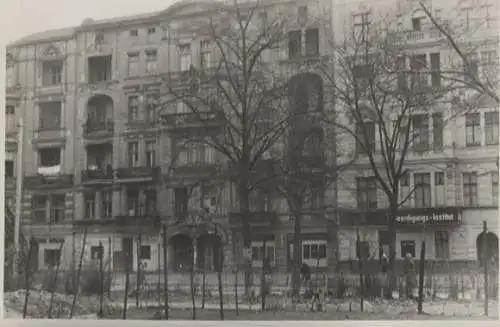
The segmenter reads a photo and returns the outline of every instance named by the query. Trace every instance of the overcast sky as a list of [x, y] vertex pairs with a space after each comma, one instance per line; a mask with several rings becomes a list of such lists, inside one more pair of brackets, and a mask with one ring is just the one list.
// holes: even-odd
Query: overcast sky
[[2, 26], [0, 33], [2, 43], [9, 43], [27, 35], [37, 32], [58, 28], [78, 25], [86, 18], [98, 19], [152, 12], [165, 9], [171, 4], [176, 2], [176, 0], [0, 0], [0, 11]]

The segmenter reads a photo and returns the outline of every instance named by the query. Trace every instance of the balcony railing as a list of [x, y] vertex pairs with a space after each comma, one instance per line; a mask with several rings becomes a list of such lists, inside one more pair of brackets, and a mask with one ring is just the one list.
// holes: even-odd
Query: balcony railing
[[215, 175], [217, 172], [217, 167], [216, 163], [202, 162], [197, 163], [180, 164], [176, 167], [174, 167], [173, 171], [175, 175], [198, 175], [202, 174], [204, 175], [208, 174]]
[[48, 176], [40, 175], [28, 176], [24, 178], [24, 185], [26, 188], [49, 187], [62, 187], [60, 188], [68, 187], [72, 187], [74, 182], [74, 176], [71, 174], [57, 174], [59, 175]]
[[114, 130], [114, 122], [111, 120], [107, 120], [105, 121], [87, 121], [84, 125], [83, 127], [84, 131], [84, 135], [87, 136], [90, 134], [97, 133], [101, 133], [103, 132], [112, 134]]
[[118, 179], [139, 178], [152, 178], [154, 179], [158, 177], [160, 173], [160, 167], [131, 167], [129, 168], [118, 168], [116, 171], [116, 175]]
[[137, 225], [141, 226], [148, 225], [154, 226], [160, 223], [160, 216], [158, 212], [144, 212], [146, 213], [128, 214], [124, 215], [120, 215], [115, 218], [117, 225]]
[[184, 113], [168, 114], [162, 115], [162, 124], [174, 128], [186, 127], [199, 126], [204, 127], [208, 124], [215, 124], [223, 122], [223, 114], [218, 112], [209, 111], [207, 112], [188, 113]]
[[112, 180], [114, 175], [113, 171], [110, 167], [109, 169], [100, 169], [94, 170], [96, 169], [91, 169], [83, 170], [82, 173], [82, 182], [85, 182], [99, 180]]
[[[251, 227], [274, 228], [278, 218], [277, 211], [251, 211], [247, 213], [245, 218], [248, 222]], [[234, 226], [238, 226], [242, 227], [243, 217], [242, 213], [236, 212], [231, 212], [229, 218], [230, 224]]]
[[50, 127], [46, 128], [41, 128], [35, 131], [34, 135], [34, 139], [37, 141], [48, 140], [54, 140], [65, 139], [66, 137], [66, 129], [61, 127]]

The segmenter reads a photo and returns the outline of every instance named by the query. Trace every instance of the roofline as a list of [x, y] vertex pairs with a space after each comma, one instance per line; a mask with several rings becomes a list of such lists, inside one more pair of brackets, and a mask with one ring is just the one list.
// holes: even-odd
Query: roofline
[[[75, 38], [78, 33], [86, 31], [90, 31], [98, 29], [108, 29], [132, 25], [138, 25], [147, 22], [158, 22], [165, 21], [166, 18], [185, 18], [200, 15], [195, 13], [180, 15], [174, 15], [177, 11], [192, 4], [205, 4], [212, 7], [213, 10], [224, 8], [231, 8], [231, 5], [227, 5], [224, 0], [181, 0], [172, 4], [166, 9], [154, 12], [118, 17], [116, 21], [111, 22], [107, 21], [114, 18], [102, 19], [66, 28], [74, 30], [71, 33], [60, 37], [40, 38], [24, 41], [23, 38], [28, 38], [30, 34], [6, 45], [6, 49], [39, 44], [43, 42], [66, 41]], [[260, 6], [267, 7], [276, 4], [276, 2], [281, 3], [296, 2], [292, 0], [279, 1], [271, 0], [262, 2]], [[251, 1], [241, 3], [239, 7], [244, 8], [247, 4], [249, 8], [255, 3]], [[45, 32], [56, 31], [57, 29], [45, 31]], [[137, 15], [147, 16], [145, 17], [137, 17]]]
[[[141, 24], [150, 21], [159, 21], [164, 20], [170, 16], [173, 18], [176, 11], [192, 4], [200, 4], [213, 5], [213, 9], [219, 8], [225, 5], [223, 1], [217, 0], [182, 0], [174, 3], [166, 9], [149, 13], [137, 14], [147, 17], [137, 17], [137, 15], [133, 15], [118, 17], [112, 22], [106, 21], [114, 18], [102, 19], [66, 28], [74, 30], [71, 33], [60, 37], [38, 38], [31, 40], [23, 41], [24, 38], [27, 38], [31, 35], [28, 35], [6, 45], [6, 47], [10, 48], [22, 46], [33, 45], [43, 42], [60, 41], [73, 39], [79, 32], [88, 31], [99, 29], [118, 27], [125, 25], [130, 25]], [[175, 17], [176, 18], [195, 16], [199, 14], [188, 14]], [[59, 29], [55, 29], [44, 31], [45, 32], [56, 31]], [[31, 34], [37, 34], [39, 32]]]

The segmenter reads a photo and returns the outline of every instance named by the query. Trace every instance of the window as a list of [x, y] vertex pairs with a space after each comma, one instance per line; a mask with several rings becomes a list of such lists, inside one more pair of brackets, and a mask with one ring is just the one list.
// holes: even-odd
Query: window
[[486, 112], [485, 115], [485, 133], [486, 145], [498, 145], [499, 143], [499, 114], [498, 110], [493, 112]]
[[50, 198], [50, 223], [56, 224], [61, 222], [64, 220], [65, 208], [65, 194], [58, 194], [56, 195], [52, 195]]
[[441, 81], [440, 60], [440, 53], [432, 53], [430, 54], [431, 72], [431, 83], [433, 87], [440, 87], [441, 85]]
[[62, 78], [63, 62], [60, 60], [57, 60], [53, 61], [48, 61], [43, 63], [42, 71], [43, 69], [43, 75], [42, 82], [44, 86], [57, 85], [61, 84], [62, 80]]
[[440, 186], [444, 185], [444, 172], [435, 172], [435, 184], [436, 186]]
[[112, 192], [110, 191], [106, 191], [101, 193], [101, 202], [102, 200], [101, 206], [102, 214], [102, 218], [109, 218], [113, 216], [112, 211]]
[[404, 187], [408, 187], [410, 183], [410, 177], [409, 173], [406, 173], [401, 177], [400, 182], [400, 186]]
[[264, 35], [262, 36], [267, 36], [269, 26], [268, 21], [268, 15], [266, 11], [261, 11], [258, 16], [259, 18], [259, 24], [261, 32]]
[[101, 33], [97, 33], [95, 36], [95, 41], [94, 41], [96, 45], [101, 45], [105, 43], [105, 38], [103, 34]]
[[473, 8], [471, 7], [462, 7], [461, 9], [460, 7], [461, 14], [463, 21], [464, 26], [466, 30], [469, 30], [471, 26], [470, 25], [473, 19]]
[[210, 41], [206, 40], [202, 40], [200, 43], [200, 68], [203, 69], [208, 68], [211, 66], [212, 62], [211, 54]]
[[299, 6], [298, 11], [297, 9], [297, 14], [298, 20], [300, 24], [304, 24], [307, 21], [308, 17], [308, 7], [304, 5], [305, 6]]
[[404, 56], [400, 56], [396, 59], [397, 81], [397, 86], [399, 91], [404, 91], [405, 93], [408, 89], [408, 77], [406, 65], [406, 57]]
[[443, 150], [443, 126], [444, 126], [442, 113], [434, 113], [432, 114], [433, 126], [433, 150], [437, 152]]
[[6, 105], [5, 108], [5, 113], [6, 123], [5, 121], [6, 132], [11, 132], [16, 130], [16, 125], [15, 110], [15, 106], [13, 105]]
[[308, 263], [311, 263], [314, 267], [316, 264], [315, 260], [316, 261], [322, 259], [326, 259], [326, 241], [310, 241], [304, 240], [302, 243], [302, 259], [305, 260], [313, 260]]
[[369, 31], [370, 21], [370, 14], [368, 13], [362, 13], [353, 16], [353, 29], [354, 35], [358, 40], [362, 40], [363, 41], [367, 39]]
[[61, 102], [47, 102], [39, 104], [39, 130], [52, 130], [61, 128], [61, 122], [62, 106]]
[[129, 96], [128, 101], [128, 118], [130, 122], [136, 121], [139, 120], [139, 100], [138, 96]]
[[147, 50], [146, 53], [146, 71], [149, 73], [156, 73], [158, 70], [158, 65], [157, 50]]
[[48, 267], [53, 268], [57, 267], [60, 264], [61, 252], [59, 249], [45, 249], [44, 252], [44, 266]]
[[288, 53], [289, 59], [293, 59], [297, 58], [301, 56], [302, 42], [302, 31], [298, 30], [294, 30], [296, 31], [292, 31], [288, 32]]
[[14, 177], [15, 172], [14, 171], [14, 161], [12, 160], [5, 160], [5, 177], [9, 177], [10, 178]]
[[427, 62], [426, 55], [422, 54], [423, 55], [417, 55], [411, 56], [410, 61], [410, 65], [412, 80], [412, 86], [411, 84], [412, 89], [418, 89], [426, 87], [428, 85], [427, 78], [427, 72], [423, 71], [426, 69]]
[[363, 64], [361, 65], [355, 65], [352, 70], [355, 85], [355, 89], [359, 95], [357, 96], [362, 96], [366, 95], [369, 90], [370, 84], [370, 77], [372, 73], [372, 65], [368, 64]]
[[466, 114], [466, 120], [465, 124], [466, 130], [466, 146], [480, 146], [481, 144], [481, 136], [480, 117], [480, 113], [468, 113], [470, 114]]
[[366, 154], [375, 152], [376, 143], [376, 139], [375, 122], [364, 122], [364, 123], [356, 125], [356, 133], [357, 137], [356, 148], [356, 152], [359, 154]]
[[88, 75], [89, 83], [95, 83], [112, 80], [112, 58], [111, 54], [106, 56], [100, 56], [90, 57], [88, 60]]
[[156, 190], [152, 189], [145, 191], [145, 213], [149, 215], [153, 215], [156, 214], [157, 210], [157, 195]]
[[423, 18], [419, 17], [415, 17], [413, 18], [412, 19], [412, 30], [415, 31], [421, 31], [422, 26], [422, 22]]
[[271, 199], [268, 194], [260, 190], [254, 190], [250, 196], [249, 201], [249, 205], [252, 210], [259, 211], [269, 211], [271, 208]]
[[434, 175], [434, 181], [435, 189], [434, 187], [435, 206], [445, 206], [446, 204], [446, 190], [444, 186], [445, 186], [445, 177], [444, 172], [435, 172]]
[[202, 200], [201, 207], [210, 213], [214, 213], [216, 211], [217, 203], [217, 190], [215, 186], [211, 185], [204, 185], [202, 189]]
[[464, 73], [465, 81], [467, 82], [474, 83], [474, 79], [480, 78], [479, 77], [479, 59], [477, 53], [471, 53], [473, 54], [469, 54], [466, 63], [464, 63]]
[[39, 150], [39, 167], [50, 167], [59, 166], [61, 163], [61, 149], [59, 148], [44, 148]]
[[184, 187], [182, 188], [175, 188], [174, 193], [174, 208], [176, 216], [181, 217], [179, 218], [184, 218], [187, 212], [188, 202], [188, 189]]
[[140, 248], [140, 257], [139, 255], [140, 260], [151, 260], [151, 246], [149, 245], [141, 245]]
[[487, 51], [481, 52], [481, 64], [484, 77], [485, 81], [491, 81], [492, 78], [496, 78], [498, 75], [498, 70], [499, 64], [497, 52], [496, 50], [491, 50], [493, 51]]
[[463, 196], [464, 206], [477, 206], [478, 204], [478, 192], [477, 177], [477, 173], [473, 172], [469, 173], [463, 173]]
[[180, 61], [180, 70], [182, 71], [186, 71], [190, 70], [191, 66], [191, 46], [188, 44], [182, 44], [184, 45], [179, 45]]
[[47, 201], [48, 197], [45, 195], [33, 195], [32, 202], [32, 213], [34, 222], [39, 223], [47, 222], [46, 221], [47, 217], [46, 216]]
[[146, 166], [151, 168], [156, 166], [156, 141], [146, 141]]
[[131, 76], [136, 76], [140, 74], [140, 56], [138, 52], [134, 52], [136, 53], [129, 53], [128, 56], [128, 75]]
[[154, 122], [157, 120], [156, 111], [159, 101], [159, 95], [157, 94], [149, 94], [146, 96], [146, 100], [147, 120], [150, 122]]
[[415, 208], [428, 208], [432, 207], [431, 194], [430, 173], [414, 173], [415, 201]]
[[498, 171], [494, 171], [491, 173], [492, 181], [492, 198], [493, 206], [498, 206], [498, 201], [499, 201], [498, 197], [498, 193], [499, 177]]
[[138, 35], [138, 29], [132, 29], [129, 31], [129, 35], [132, 37], [137, 37]]
[[413, 135], [413, 147], [415, 151], [425, 151], [429, 149], [429, 115], [412, 115]]
[[139, 157], [139, 149], [138, 142], [129, 142], [128, 145], [128, 162], [129, 168], [135, 168], [140, 166]]
[[148, 28], [148, 35], [151, 35], [156, 33], [156, 27], [152, 27]]
[[264, 250], [264, 241], [252, 241], [252, 260], [254, 265], [257, 266], [262, 267], [264, 259], [267, 259], [270, 264], [273, 265], [275, 261], [275, 249], [274, 242], [270, 241], [266, 241], [266, 249]]
[[435, 231], [435, 257], [438, 259], [449, 259], [449, 236], [448, 231]]
[[412, 258], [415, 258], [415, 251], [416, 253], [415, 246], [415, 241], [411, 240], [402, 240], [400, 244], [401, 244], [401, 257], [403, 258], [408, 254], [410, 254]]
[[364, 210], [373, 209], [377, 209], [377, 183], [375, 177], [366, 177], [364, 178], [357, 178], [357, 198], [358, 208]]
[[315, 57], [319, 55], [319, 29], [317, 28], [313, 28], [311, 29], [307, 29], [305, 33], [305, 38], [306, 56], [313, 57]]
[[103, 259], [104, 251], [102, 244], [101, 246], [91, 246], [90, 250], [91, 258], [91, 259], [96, 260], [101, 260]]
[[95, 205], [95, 193], [85, 193], [84, 195], [85, 209], [85, 218], [90, 219], [94, 219], [96, 218]]
[[409, 133], [410, 130], [409, 125], [409, 120], [406, 116], [401, 116], [397, 119], [393, 120], [393, 128], [395, 132], [395, 139], [396, 143], [399, 143], [399, 146], [400, 150], [403, 150], [411, 145], [411, 139]]
[[131, 216], [141, 215], [142, 213], [140, 199], [140, 195], [139, 190], [130, 188], [128, 188], [127, 191], [127, 203], [128, 215]]

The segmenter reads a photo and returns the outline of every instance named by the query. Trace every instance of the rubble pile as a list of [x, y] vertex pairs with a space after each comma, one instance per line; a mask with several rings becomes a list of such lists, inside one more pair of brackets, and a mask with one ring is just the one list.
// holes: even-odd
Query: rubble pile
[[[27, 309], [27, 318], [32, 318], [37, 319], [44, 318], [48, 318], [49, 314], [49, 310], [52, 293], [41, 290], [30, 290]], [[5, 292], [4, 297], [5, 318], [22, 318], [23, 308], [26, 294], [24, 289], [12, 292]], [[87, 318], [88, 319], [95, 319], [99, 310], [99, 299], [90, 297], [80, 297], [76, 302], [73, 317], [77, 319]], [[54, 293], [51, 317], [65, 319], [69, 317], [73, 300], [73, 296], [58, 293]], [[105, 313], [116, 310], [106, 301], [104, 308]]]

